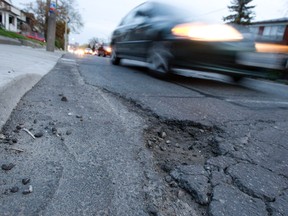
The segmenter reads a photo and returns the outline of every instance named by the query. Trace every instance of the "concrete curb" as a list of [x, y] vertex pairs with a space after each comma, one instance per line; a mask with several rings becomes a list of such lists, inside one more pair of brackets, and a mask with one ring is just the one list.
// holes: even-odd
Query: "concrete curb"
[[17, 105], [21, 98], [36, 84], [37, 84], [42, 77], [52, 70], [58, 61], [64, 54], [63, 52], [47, 52], [43, 49], [27, 47], [23, 46], [7, 45], [0, 44], [0, 103], [1, 107], [0, 112], [0, 131], [4, 125], [9, 118], [13, 110]]
[[37, 74], [24, 74], [26, 75], [21, 75], [15, 78], [4, 86], [0, 87], [0, 99], [1, 103], [0, 122], [0, 127], [1, 129], [8, 119], [11, 113], [18, 103], [22, 97], [27, 92], [42, 78], [42, 76]]

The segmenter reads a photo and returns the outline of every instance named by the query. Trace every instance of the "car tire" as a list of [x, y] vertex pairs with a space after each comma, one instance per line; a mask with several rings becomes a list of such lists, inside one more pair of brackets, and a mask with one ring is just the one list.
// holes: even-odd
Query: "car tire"
[[120, 60], [122, 60], [117, 56], [116, 47], [114, 47], [116, 46], [112, 47], [111, 57], [110, 60], [113, 65], [119, 65], [120, 64]]
[[241, 76], [233, 75], [235, 76], [231, 76], [231, 77], [233, 81], [233, 82], [238, 83], [239, 83], [243, 80], [243, 76]]
[[170, 76], [171, 74], [171, 62], [173, 57], [171, 53], [168, 45], [163, 42], [154, 42], [151, 47], [148, 53], [147, 61], [150, 72], [151, 72], [158, 77], [162, 78], [166, 78]]

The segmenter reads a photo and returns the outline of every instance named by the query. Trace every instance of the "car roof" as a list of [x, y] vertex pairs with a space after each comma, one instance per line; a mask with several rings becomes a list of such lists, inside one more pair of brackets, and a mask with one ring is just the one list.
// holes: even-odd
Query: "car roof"
[[141, 8], [144, 8], [144, 10], [149, 11], [149, 14], [156, 17], [165, 17], [171, 19], [187, 19], [191, 20], [194, 13], [193, 13], [191, 8], [184, 8], [175, 3], [166, 3], [166, 2], [151, 0], [153, 1], [147, 1], [139, 5], [135, 8], [133, 10], [137, 9], [138, 7], [138, 10], [141, 10]]

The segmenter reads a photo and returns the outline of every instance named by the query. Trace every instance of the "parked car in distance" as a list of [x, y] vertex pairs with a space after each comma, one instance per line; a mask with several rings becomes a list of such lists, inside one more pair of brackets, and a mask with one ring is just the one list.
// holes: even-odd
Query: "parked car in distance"
[[[249, 76], [262, 77], [267, 75], [259, 67], [251, 65], [250, 61], [246, 66], [243, 56], [247, 54], [256, 52], [254, 40], [246, 34], [243, 34], [233, 26], [225, 24], [206, 23], [193, 18], [193, 13], [168, 4], [150, 1], [143, 3], [129, 12], [122, 20], [119, 25], [112, 34], [111, 43], [112, 52], [111, 55], [111, 63], [115, 65], [119, 64], [121, 59], [129, 59], [147, 62], [148, 67], [156, 74], [164, 77], [170, 74], [175, 68], [180, 69], [182, 68], [220, 73], [230, 75], [236, 82], [244, 76]], [[256, 57], [252, 60], [258, 61], [262, 61]]]
[[22, 35], [28, 38], [36, 40], [43, 42], [46, 42], [44, 35], [40, 33], [36, 32], [21, 32]]
[[97, 49], [97, 55], [99, 56], [104, 56], [102, 57], [110, 56], [111, 54], [111, 50], [112, 52], [111, 47], [107, 44], [101, 44]]
[[91, 48], [85, 48], [84, 53], [85, 54], [90, 54], [90, 56], [93, 52]]
[[79, 48], [76, 48], [78, 49], [75, 49], [74, 54], [81, 56], [82, 56], [86, 53], [85, 52], [83, 49]]

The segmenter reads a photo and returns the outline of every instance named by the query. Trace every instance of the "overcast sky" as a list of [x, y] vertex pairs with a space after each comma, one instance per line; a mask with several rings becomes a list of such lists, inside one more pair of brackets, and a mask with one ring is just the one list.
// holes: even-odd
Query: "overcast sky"
[[[77, 6], [84, 20], [84, 27], [79, 34], [70, 34], [70, 42], [88, 43], [89, 39], [94, 37], [103, 38], [108, 38], [111, 34], [111, 33], [119, 23], [122, 17], [126, 15], [134, 7], [146, 1], [147, 0], [104, 0], [100, 1], [88, 0], [77, 0]], [[172, 2], [188, 8], [200, 15], [198, 19], [208, 19], [221, 22], [223, 17], [229, 14], [227, 7], [230, 4], [231, 0], [165, 0], [165, 2]], [[253, 0], [251, 4], [256, 6], [255, 10], [256, 16], [255, 21], [288, 17], [288, 0]], [[32, 0], [12, 0], [13, 4], [21, 9], [23, 8], [22, 3], [34, 2]]]

